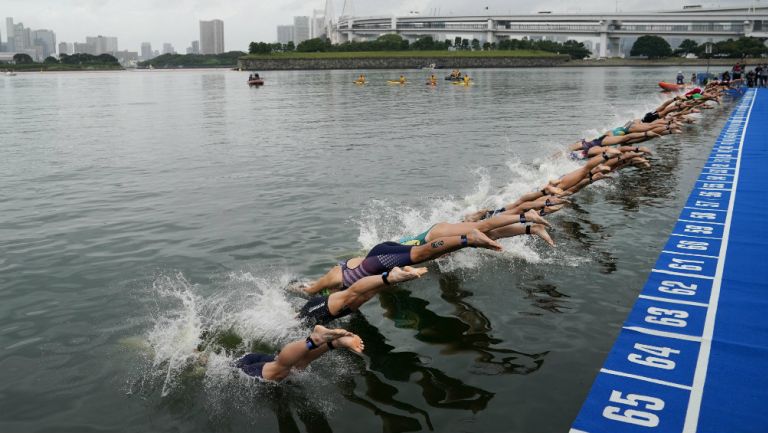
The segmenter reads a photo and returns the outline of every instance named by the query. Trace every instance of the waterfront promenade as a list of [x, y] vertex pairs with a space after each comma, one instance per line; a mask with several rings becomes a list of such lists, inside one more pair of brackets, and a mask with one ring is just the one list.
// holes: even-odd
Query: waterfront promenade
[[768, 421], [762, 412], [768, 383], [765, 367], [768, 356], [768, 274], [766, 262], [768, 199], [763, 177], [768, 159], [768, 131], [764, 122], [768, 114], [768, 92], [762, 89], [747, 91], [738, 103], [712, 150], [668, 240], [602, 368], [573, 426], [571, 433], [626, 432], [768, 432]]

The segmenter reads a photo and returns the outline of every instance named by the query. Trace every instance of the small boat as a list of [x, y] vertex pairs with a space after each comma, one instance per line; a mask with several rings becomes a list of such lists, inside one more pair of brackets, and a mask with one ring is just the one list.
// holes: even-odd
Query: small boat
[[248, 80], [248, 85], [251, 86], [259, 86], [264, 85], [264, 80], [262, 79], [254, 79], [252, 80]]
[[16, 76], [16, 73], [13, 71], [6, 71], [5, 75], [8, 76]]
[[445, 77], [445, 80], [450, 81], [461, 81], [463, 80], [463, 76], [453, 77], [449, 75]]
[[366, 81], [357, 80], [353, 82], [355, 84], [360, 85], [364, 85], [368, 82]]
[[422, 66], [421, 69], [426, 70], [431, 70], [436, 69], [436, 64], [433, 63], [425, 66]]
[[403, 85], [407, 84], [407, 81], [402, 81], [402, 82], [398, 80], [387, 80], [387, 83], [390, 84], [398, 84]]
[[663, 81], [658, 83], [659, 87], [667, 91], [676, 91], [681, 89], [685, 87], [685, 85], [680, 85], [672, 83], [664, 82]]

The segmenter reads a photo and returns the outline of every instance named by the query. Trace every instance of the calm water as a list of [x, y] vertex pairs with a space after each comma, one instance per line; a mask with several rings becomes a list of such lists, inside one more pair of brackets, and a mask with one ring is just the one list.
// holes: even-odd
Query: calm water
[[[713, 110], [685, 135], [654, 141], [657, 158], [651, 171], [628, 170], [615, 180], [580, 192], [571, 208], [552, 217], [556, 250], [524, 237], [505, 241], [506, 252], [463, 251], [429, 266], [429, 276], [381, 295], [364, 306], [362, 315], [342, 324], [367, 341], [364, 357], [335, 352], [280, 386], [252, 384], [232, 373], [227, 355], [213, 355], [206, 369], [188, 363], [202, 329], [230, 330], [267, 351], [306, 333], [292, 318], [301, 300], [284, 291], [289, 280], [317, 277], [337, 260], [399, 235], [419, 231], [438, 221], [457, 221], [467, 210], [502, 204], [577, 165], [552, 155], [564, 145], [642, 114], [661, 100], [654, 82], [674, 77], [675, 68], [470, 70], [477, 82], [474, 87], [382, 84], [401, 71], [369, 71], [370, 86], [353, 86], [353, 72], [271, 72], [264, 88], [247, 88], [244, 73], [222, 71], [25, 74], [0, 80], [0, 432], [212, 431], [561, 432], [568, 429], [650, 269], [725, 118], [726, 110]], [[417, 84], [423, 73], [407, 71]]]

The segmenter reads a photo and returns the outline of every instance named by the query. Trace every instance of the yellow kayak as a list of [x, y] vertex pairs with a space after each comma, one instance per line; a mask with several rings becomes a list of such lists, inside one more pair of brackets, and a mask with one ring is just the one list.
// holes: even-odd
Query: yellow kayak
[[452, 81], [451, 84], [456, 85], [469, 86], [473, 84], [471, 82], [467, 83], [466, 83], [462, 81]]
[[359, 85], [363, 85], [367, 83], [367, 81], [355, 81], [352, 83]]
[[390, 84], [405, 84], [408, 82], [406, 81], [402, 82], [398, 80], [387, 80], [387, 83]]

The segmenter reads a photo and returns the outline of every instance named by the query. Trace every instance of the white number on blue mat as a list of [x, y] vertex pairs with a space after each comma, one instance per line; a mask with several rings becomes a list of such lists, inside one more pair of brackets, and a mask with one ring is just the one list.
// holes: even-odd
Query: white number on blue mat
[[713, 231], [713, 228], [708, 226], [686, 225], [684, 231], [684, 232], [689, 233], [694, 233], [710, 235]]
[[674, 369], [676, 365], [674, 361], [669, 358], [671, 354], [680, 354], [679, 350], [666, 347], [661, 347], [636, 343], [634, 349], [656, 356], [651, 356], [635, 353], [631, 353], [627, 356], [629, 361], [641, 365], [669, 370]]
[[684, 319], [689, 316], [688, 312], [680, 310], [673, 310], [654, 307], [650, 307], [646, 310], [649, 315], [645, 318], [645, 322], [668, 326], [679, 327], [684, 327], [688, 324]]
[[696, 241], [691, 241], [683, 240], [677, 243], [677, 249], [693, 250], [704, 251], [708, 249], [709, 244], [708, 242]]
[[[637, 425], [647, 427], [656, 427], [659, 423], [658, 415], [640, 410], [622, 408], [615, 406], [605, 406], [603, 413], [603, 417], [613, 420]], [[624, 399], [620, 391], [613, 390], [609, 399], [611, 402], [633, 407], [640, 407], [646, 410], [657, 411], [662, 410], [665, 405], [664, 401], [658, 398], [636, 394], [628, 394]]]
[[700, 271], [704, 268], [698, 265], [703, 265], [705, 261], [685, 259], [673, 258], [671, 262], [668, 266], [669, 268], [674, 269], [690, 271]]
[[709, 212], [695, 212], [695, 211], [690, 213], [692, 219], [698, 219], [715, 220], [716, 218], [716, 214]]
[[660, 286], [658, 288], [659, 291], [664, 293], [684, 295], [690, 296], [695, 295], [698, 287], [697, 284], [693, 284], [687, 285], [681, 282], [675, 281], [662, 281]]

